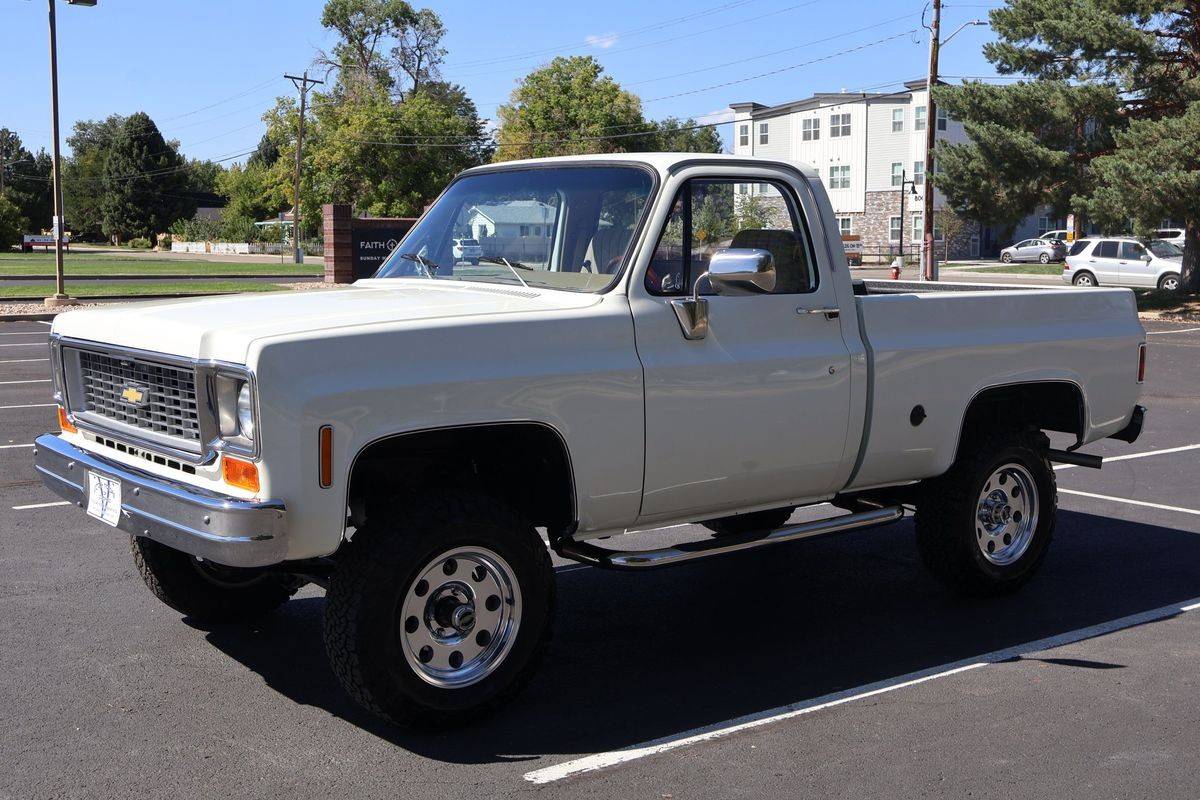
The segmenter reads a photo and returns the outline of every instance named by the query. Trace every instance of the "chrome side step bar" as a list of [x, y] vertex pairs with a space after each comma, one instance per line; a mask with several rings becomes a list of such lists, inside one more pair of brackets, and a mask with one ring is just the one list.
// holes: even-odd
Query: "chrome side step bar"
[[585, 542], [562, 540], [555, 544], [555, 551], [561, 556], [592, 566], [617, 570], [640, 570], [664, 567], [745, 550], [881, 525], [900, 520], [905, 512], [901, 505], [874, 508], [833, 518], [786, 526], [764, 534], [757, 534], [734, 538], [711, 539], [652, 550], [628, 551], [611, 550]]

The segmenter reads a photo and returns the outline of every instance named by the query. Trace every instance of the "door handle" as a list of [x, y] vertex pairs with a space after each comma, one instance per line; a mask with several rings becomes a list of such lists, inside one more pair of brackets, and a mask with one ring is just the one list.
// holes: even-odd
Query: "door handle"
[[797, 314], [806, 315], [823, 314], [827, 320], [837, 319], [840, 315], [840, 309], [836, 307], [822, 307], [809, 309], [797, 308]]

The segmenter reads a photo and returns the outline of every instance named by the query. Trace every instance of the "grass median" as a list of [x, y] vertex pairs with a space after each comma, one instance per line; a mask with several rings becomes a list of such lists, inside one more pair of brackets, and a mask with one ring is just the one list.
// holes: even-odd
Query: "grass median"
[[[185, 280], [171, 281], [107, 282], [100, 281], [72, 282], [68, 280], [66, 287], [68, 294], [79, 299], [131, 296], [176, 295], [203, 295], [248, 292], [267, 292], [284, 290], [280, 285], [256, 281], [208, 281], [200, 282]], [[55, 290], [54, 282], [45, 283], [6, 285], [0, 282], [0, 299], [25, 298], [42, 298], [53, 294]]]
[[[323, 265], [283, 263], [277, 260], [247, 261], [207, 261], [190, 258], [148, 255], [129, 256], [82, 252], [64, 253], [64, 273], [68, 276], [152, 277], [156, 275], [184, 275], [202, 277], [233, 277], [267, 275], [317, 276], [323, 273]], [[55, 275], [54, 253], [0, 253], [0, 277], [19, 275]]]
[[1043, 264], [1035, 262], [1033, 263], [1019, 263], [1001, 264], [996, 266], [976, 267], [947, 267], [947, 269], [958, 269], [965, 272], [980, 273], [1021, 274], [1050, 275], [1061, 275], [1064, 266], [1060, 263]]

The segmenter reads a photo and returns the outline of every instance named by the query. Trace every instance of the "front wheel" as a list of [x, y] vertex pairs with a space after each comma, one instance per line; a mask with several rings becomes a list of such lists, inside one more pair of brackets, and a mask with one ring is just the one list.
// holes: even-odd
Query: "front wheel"
[[265, 570], [228, 567], [202, 560], [144, 537], [131, 536], [131, 549], [135, 564], [146, 585], [157, 598], [170, 607], [199, 622], [210, 623], [250, 620], [273, 610], [285, 602], [303, 585], [303, 581], [289, 575]]
[[1001, 254], [1001, 261], [1007, 265], [1013, 261], [1013, 257], [1011, 253], [1006, 252]]
[[1171, 292], [1179, 291], [1181, 283], [1180, 275], [1173, 273], [1167, 273], [1158, 281], [1158, 289]]
[[956, 592], [971, 595], [996, 595], [1014, 591], [1031, 578], [1044, 559], [1053, 535], [1057, 502], [1054, 470], [1044, 455], [1048, 442], [1041, 432], [1011, 430], [975, 436], [964, 442], [958, 458], [947, 473], [925, 483], [915, 518], [917, 544], [922, 560], [933, 575]]
[[353, 538], [340, 560], [326, 599], [325, 635], [330, 664], [346, 691], [364, 707], [392, 723], [424, 727], [443, 727], [471, 720], [510, 700], [532, 675], [549, 636], [554, 597], [553, 575], [548, 550], [531, 524], [512, 509], [488, 497], [461, 491], [387, 503]]

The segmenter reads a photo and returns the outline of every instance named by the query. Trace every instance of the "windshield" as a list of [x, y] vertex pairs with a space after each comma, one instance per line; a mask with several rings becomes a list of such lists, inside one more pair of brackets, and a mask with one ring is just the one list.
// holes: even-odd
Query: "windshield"
[[1149, 250], [1156, 256], [1162, 258], [1173, 258], [1182, 257], [1183, 253], [1181, 249], [1173, 243], [1161, 240], [1151, 240], [1145, 244]]
[[603, 291], [613, 283], [624, 266], [632, 238], [647, 206], [653, 185], [652, 175], [642, 168], [592, 166], [536, 168], [467, 175], [454, 183], [381, 266], [374, 277], [481, 281], [590, 292]]

